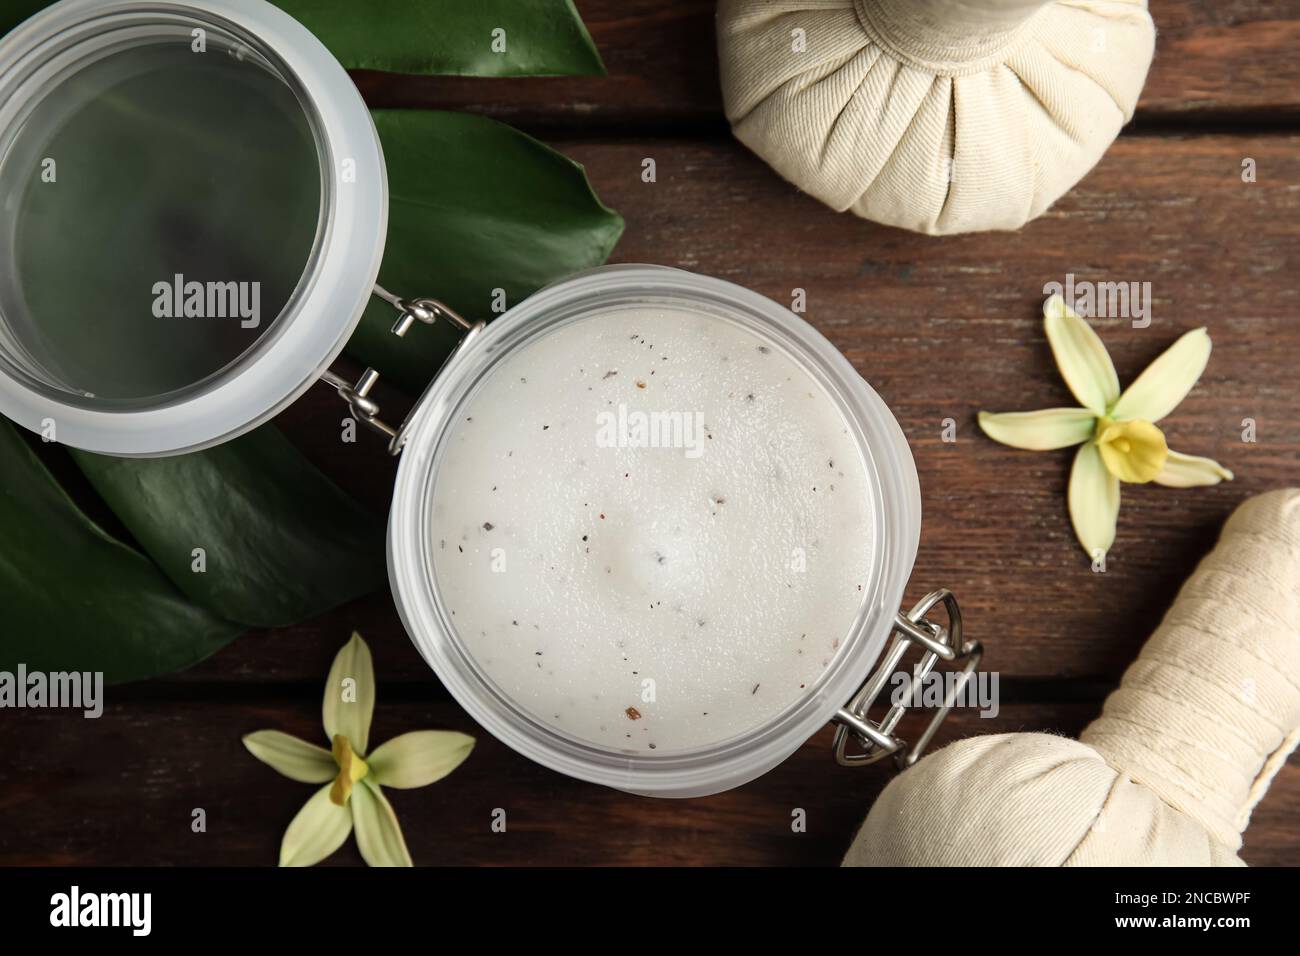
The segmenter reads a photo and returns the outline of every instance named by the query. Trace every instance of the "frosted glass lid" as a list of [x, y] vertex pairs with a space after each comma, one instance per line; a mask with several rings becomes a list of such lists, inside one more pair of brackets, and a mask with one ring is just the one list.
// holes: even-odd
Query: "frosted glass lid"
[[343, 69], [303, 26], [261, 0], [207, 0], [158, 4], [65, 0], [25, 23], [0, 43], [0, 321], [0, 411], [66, 445], [124, 455], [168, 454], [231, 438], [271, 416], [307, 387], [337, 353], [360, 317], [377, 271], [386, 225], [386, 187], [382, 156], [367, 110]]

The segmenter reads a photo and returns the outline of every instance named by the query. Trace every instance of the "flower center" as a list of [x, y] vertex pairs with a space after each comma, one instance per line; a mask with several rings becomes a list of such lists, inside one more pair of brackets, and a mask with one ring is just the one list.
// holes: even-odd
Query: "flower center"
[[1100, 417], [1093, 436], [1105, 466], [1110, 473], [1121, 481], [1132, 483], [1146, 483], [1155, 478], [1164, 468], [1168, 455], [1166, 440], [1160, 429], [1150, 422], [1139, 420], [1116, 422], [1106, 417]]
[[340, 771], [335, 779], [330, 791], [330, 801], [342, 807], [347, 804], [351, 792], [355, 783], [367, 775], [369, 768], [364, 760], [354, 752], [346, 736], [339, 734], [333, 738], [332, 753]]

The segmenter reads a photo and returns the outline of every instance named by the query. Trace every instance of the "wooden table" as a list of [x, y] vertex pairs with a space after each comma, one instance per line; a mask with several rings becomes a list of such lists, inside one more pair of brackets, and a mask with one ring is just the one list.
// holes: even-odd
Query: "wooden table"
[[[837, 215], [801, 195], [730, 138], [720, 110], [709, 0], [578, 0], [611, 74], [603, 79], [488, 80], [357, 76], [372, 105], [470, 109], [510, 121], [584, 163], [600, 196], [628, 220], [613, 261], [657, 262], [724, 277], [786, 302], [795, 286], [808, 290], [809, 320], [841, 348], [897, 414], [915, 452], [924, 496], [925, 525], [909, 600], [940, 584], [959, 593], [970, 633], [986, 642], [986, 666], [1001, 673], [1002, 710], [993, 721], [959, 713], [942, 737], [1019, 730], [1077, 732], [1091, 718], [1235, 505], [1250, 494], [1296, 482], [1300, 440], [1296, 377], [1300, 361], [1300, 226], [1300, 3], [1295, 0], [1153, 0], [1159, 49], [1137, 116], [1093, 173], [1041, 219], [1014, 233], [931, 239]], [[890, 771], [838, 769], [825, 730], [779, 768], [752, 784], [712, 798], [672, 803], [625, 795], [562, 777], [519, 757], [477, 728], [433, 678], [402, 630], [388, 595], [380, 593], [296, 628], [247, 635], [205, 664], [177, 677], [117, 689], [102, 720], [82, 721], [43, 711], [0, 722], [6, 781], [0, 788], [0, 863], [274, 864], [281, 832], [310, 790], [276, 775], [243, 752], [241, 734], [274, 727], [317, 739], [321, 686], [333, 654], [355, 627], [371, 642], [381, 683], [374, 739], [425, 727], [457, 728], [479, 736], [475, 753], [454, 776], [431, 788], [392, 795], [414, 857], [424, 864], [834, 864]], [[1207, 324], [1216, 347], [1203, 381], [1166, 424], [1173, 446], [1224, 461], [1238, 480], [1211, 489], [1126, 488], [1118, 538], [1106, 574], [1092, 574], [1070, 531], [1064, 500], [1069, 453], [1020, 453], [985, 440], [974, 423], [977, 409], [1030, 409], [1069, 402], [1041, 334], [1042, 285], [1071, 271], [1081, 278], [1151, 281], [1154, 322], [1142, 331], [1122, 319], [1096, 321], [1126, 381], [1186, 329]], [[383, 512], [394, 470], [375, 442], [339, 443], [335, 398], [313, 390], [280, 419], [292, 438], [345, 488]], [[1300, 764], [1281, 772], [1247, 833], [1244, 858], [1255, 864], [1300, 864]], [[793, 808], [807, 810], [807, 833], [791, 833]], [[1258, 443], [1240, 441], [1244, 418], [1257, 421]], [[657, 160], [657, 183], [639, 178], [644, 157]], [[1242, 183], [1244, 157], [1257, 160], [1258, 182]], [[489, 828], [496, 807], [508, 811], [506, 834]], [[190, 830], [194, 808], [206, 810], [207, 832]], [[943, 419], [957, 422], [957, 442], [942, 441]], [[331, 863], [359, 862], [351, 843]]]

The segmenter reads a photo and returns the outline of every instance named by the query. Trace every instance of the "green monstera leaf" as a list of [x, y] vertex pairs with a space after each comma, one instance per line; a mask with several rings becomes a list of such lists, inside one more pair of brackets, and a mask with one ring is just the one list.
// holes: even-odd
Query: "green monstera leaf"
[[[310, 29], [346, 68], [404, 73], [476, 76], [524, 76], [603, 75], [603, 63], [571, 0], [272, 0]], [[6, 0], [0, 12], [0, 32], [6, 32], [49, 4], [53, 0]]]
[[244, 628], [189, 601], [147, 557], [106, 533], [80, 510], [10, 424], [0, 420], [0, 605], [5, 610], [5, 631], [0, 643], [0, 670], [14, 671], [20, 663], [38, 671], [102, 671], [111, 683], [179, 670], [202, 660], [229, 642]]
[[347, 68], [406, 73], [477, 76], [603, 75], [602, 61], [571, 0], [307, 0], [273, 0], [279, 6], [312, 30]]
[[73, 450], [73, 457], [104, 500], [163, 572], [190, 599], [246, 626], [269, 627], [292, 624], [381, 587], [386, 580], [383, 519], [364, 511], [307, 461], [277, 429], [268, 425], [219, 446], [176, 457], [131, 460]]

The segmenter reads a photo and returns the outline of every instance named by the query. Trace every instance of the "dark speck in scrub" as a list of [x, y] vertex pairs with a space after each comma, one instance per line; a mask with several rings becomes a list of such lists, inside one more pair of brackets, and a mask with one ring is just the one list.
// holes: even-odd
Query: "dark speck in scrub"
[[483, 530], [488, 531], [493, 530], [494, 526], [491, 522], [485, 522], [482, 526]]

